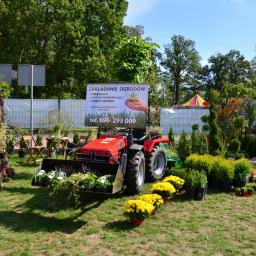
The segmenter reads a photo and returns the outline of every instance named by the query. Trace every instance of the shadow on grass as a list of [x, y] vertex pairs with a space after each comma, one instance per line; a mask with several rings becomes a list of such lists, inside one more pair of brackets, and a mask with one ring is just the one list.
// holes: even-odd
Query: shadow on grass
[[115, 232], [126, 231], [130, 230], [134, 228], [128, 220], [125, 220], [121, 221], [115, 221], [107, 223], [104, 227], [106, 229], [107, 229], [111, 230]]
[[0, 225], [1, 225], [16, 232], [25, 232], [23, 231], [32, 232], [37, 232], [42, 231], [53, 232], [57, 231], [69, 234], [74, 232], [80, 228], [88, 222], [77, 220], [77, 215], [75, 218], [71, 218], [59, 219], [60, 218], [42, 216], [31, 212], [23, 212], [21, 213], [13, 211], [0, 211]]
[[24, 172], [15, 172], [15, 173], [12, 177], [13, 180], [17, 180], [22, 179], [32, 180], [33, 174]]
[[19, 160], [15, 162], [20, 166], [25, 167], [35, 167], [35, 168], [39, 166], [40, 163], [37, 164], [33, 163], [29, 163], [25, 161], [27, 160]]
[[42, 189], [38, 188], [26, 187], [4, 187], [4, 191], [6, 191], [10, 193], [23, 194], [34, 194], [45, 193]]

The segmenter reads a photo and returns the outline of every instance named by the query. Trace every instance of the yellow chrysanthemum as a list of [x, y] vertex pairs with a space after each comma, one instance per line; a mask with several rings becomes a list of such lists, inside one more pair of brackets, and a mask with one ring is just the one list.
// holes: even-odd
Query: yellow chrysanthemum
[[156, 207], [158, 207], [164, 203], [164, 202], [161, 196], [157, 194], [147, 194], [139, 196], [139, 198], [137, 199], [142, 200], [151, 204], [155, 206]]
[[124, 210], [126, 214], [130, 215], [134, 215], [139, 216], [142, 218], [148, 217], [152, 212], [154, 210], [154, 206], [151, 204], [145, 201], [137, 199], [138, 200], [128, 200], [125, 205], [125, 209]]
[[175, 187], [175, 185], [179, 187], [182, 187], [184, 185], [185, 181], [179, 177], [177, 176], [175, 176], [171, 175], [167, 177], [162, 181], [165, 182], [169, 182], [173, 184]]

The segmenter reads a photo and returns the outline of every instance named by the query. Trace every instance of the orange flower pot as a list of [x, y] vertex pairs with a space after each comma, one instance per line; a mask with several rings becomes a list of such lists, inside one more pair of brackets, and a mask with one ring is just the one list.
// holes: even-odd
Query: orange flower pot
[[133, 226], [137, 226], [136, 227], [141, 225], [144, 221], [144, 219], [131, 219], [130, 221]]

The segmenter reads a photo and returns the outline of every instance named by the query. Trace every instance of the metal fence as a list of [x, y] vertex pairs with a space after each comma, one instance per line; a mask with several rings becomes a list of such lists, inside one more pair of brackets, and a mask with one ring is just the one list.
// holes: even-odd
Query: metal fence
[[[85, 104], [85, 100], [67, 99], [62, 100], [54, 99], [34, 99], [33, 104], [33, 127], [36, 128], [47, 127], [47, 124], [45, 122], [51, 112], [60, 112], [65, 118], [70, 119], [72, 123], [72, 127], [77, 128], [84, 128]], [[23, 128], [30, 128], [30, 99], [4, 99], [4, 107], [7, 119], [8, 125], [17, 125]]]
[[166, 135], [167, 135], [171, 127], [172, 127], [174, 134], [182, 134], [183, 131], [188, 134], [192, 133], [192, 125], [194, 124], [198, 124], [200, 129], [202, 127], [203, 123], [200, 118], [204, 115], [209, 115], [209, 110], [207, 109], [202, 108], [186, 109], [176, 109], [172, 108], [168, 109], [164, 108], [160, 110], [160, 122], [161, 132]]

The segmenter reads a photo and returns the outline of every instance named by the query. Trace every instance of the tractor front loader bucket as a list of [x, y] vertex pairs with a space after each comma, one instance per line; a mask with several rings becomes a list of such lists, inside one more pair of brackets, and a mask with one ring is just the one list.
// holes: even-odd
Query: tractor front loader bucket
[[[125, 170], [124, 163], [123, 159], [119, 165], [109, 165], [101, 163], [89, 163], [85, 160], [69, 160], [49, 159], [43, 159], [41, 166], [39, 166], [39, 171], [43, 170], [47, 173], [54, 171], [61, 171], [65, 173], [67, 177], [75, 173], [83, 173], [85, 174], [89, 172], [93, 172], [95, 174], [99, 177], [105, 175], [111, 174], [116, 176], [113, 183], [113, 187], [111, 192], [97, 191], [92, 190], [88, 191], [81, 189], [81, 192], [89, 193], [102, 194], [107, 194], [109, 195], [116, 194], [122, 191], [123, 187], [123, 178]], [[33, 182], [32, 180], [32, 185], [36, 185]]]

